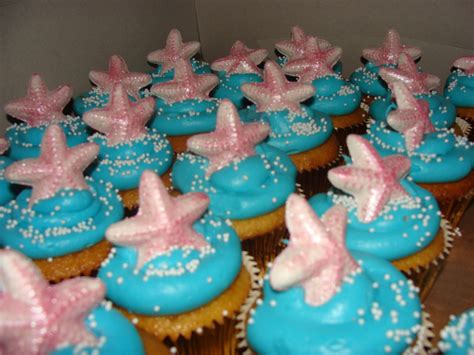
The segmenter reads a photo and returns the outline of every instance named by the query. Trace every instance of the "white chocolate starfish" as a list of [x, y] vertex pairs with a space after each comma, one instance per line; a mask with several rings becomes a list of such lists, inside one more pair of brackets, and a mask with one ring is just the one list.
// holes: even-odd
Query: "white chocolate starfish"
[[352, 160], [352, 164], [331, 169], [328, 173], [328, 178], [334, 186], [354, 196], [357, 206], [358, 219], [364, 223], [368, 223], [376, 219], [386, 204], [390, 201], [401, 197], [408, 194], [401, 185], [400, 180], [408, 174], [410, 167], [410, 161], [407, 157], [400, 155], [394, 155], [383, 158], [379, 155], [371, 144], [361, 136], [351, 134], [347, 138], [347, 144]]
[[466, 57], [461, 57], [457, 59], [454, 61], [452, 66], [463, 70], [466, 74], [470, 75], [474, 74], [474, 56], [464, 56]]
[[257, 66], [269, 55], [266, 49], [249, 49], [243, 42], [238, 40], [231, 46], [230, 53], [228, 56], [218, 59], [211, 64], [211, 68], [216, 71], [224, 71], [227, 75], [232, 74], [254, 73], [258, 74], [262, 71]]
[[[300, 58], [305, 54], [306, 44], [310, 36], [307, 36], [302, 28], [298, 26], [294, 26], [291, 30], [291, 40], [283, 40], [276, 43], [275, 46], [279, 52], [280, 52], [290, 59]], [[320, 38], [316, 37], [320, 49], [323, 50], [330, 48], [331, 44], [327, 41]]]

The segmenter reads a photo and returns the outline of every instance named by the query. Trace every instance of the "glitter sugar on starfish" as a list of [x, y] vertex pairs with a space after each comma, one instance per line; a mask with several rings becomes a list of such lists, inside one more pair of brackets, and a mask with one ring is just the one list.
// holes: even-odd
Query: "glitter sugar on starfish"
[[136, 268], [140, 269], [148, 262], [157, 256], [165, 253], [174, 248], [189, 248], [200, 249], [209, 245], [202, 235], [194, 231], [192, 225], [203, 215], [209, 204], [209, 199], [206, 194], [197, 192], [189, 193], [175, 197], [170, 196], [162, 181], [154, 172], [147, 170], [142, 175], [139, 187], [139, 209], [136, 216], [126, 219], [110, 226], [106, 232], [106, 238], [114, 244], [132, 247], [137, 250], [138, 256]]
[[425, 94], [436, 88], [440, 85], [440, 79], [436, 76], [428, 73], [424, 73], [419, 71], [414, 60], [404, 53], [401, 53], [399, 59], [397, 68], [384, 67], [380, 69], [379, 74], [386, 83], [391, 87], [394, 82], [403, 82], [412, 93], [417, 94]]
[[27, 123], [31, 127], [58, 122], [66, 120], [66, 116], [63, 113], [64, 108], [72, 98], [72, 88], [68, 86], [60, 86], [54, 90], [49, 91], [44, 81], [39, 74], [33, 74], [29, 82], [26, 97], [8, 102], [4, 108], [5, 112], [9, 115]]
[[105, 135], [109, 145], [114, 145], [122, 142], [131, 140], [139, 137], [146, 133], [146, 124], [150, 119], [153, 114], [155, 106], [154, 98], [150, 97], [133, 102], [129, 99], [125, 88], [122, 84], [118, 83], [112, 89], [108, 105], [104, 108], [99, 108], [89, 111], [84, 114], [83, 119], [88, 125]]
[[62, 347], [69, 346], [99, 346], [99, 341], [87, 328], [84, 322], [89, 313], [103, 300], [105, 293], [105, 287], [99, 279], [93, 278], [80, 277], [64, 281], [58, 284], [50, 285], [31, 261], [20, 253], [10, 250], [0, 250], [0, 283], [2, 287], [0, 298], [0, 341], [2, 354], [49, 354]]
[[377, 153], [375, 149], [367, 140], [360, 136], [350, 134], [347, 138], [347, 144], [352, 161], [351, 165], [342, 166], [331, 169], [328, 173], [328, 178], [335, 187], [354, 196], [357, 206], [358, 219], [364, 223], [368, 223], [376, 219], [385, 206], [391, 200], [395, 200], [408, 194], [400, 184], [400, 180], [408, 174], [410, 167], [410, 161], [407, 157], [400, 155], [394, 155], [383, 158]]
[[209, 99], [209, 94], [217, 85], [219, 80], [217, 76], [213, 74], [203, 74], [199, 75], [194, 73], [191, 63], [185, 59], [178, 59], [175, 64], [175, 72], [173, 80], [155, 85], [151, 89], [152, 94], [165, 100], [169, 104], [182, 101], [188, 99], [200, 99], [202, 100]]
[[218, 109], [216, 127], [215, 131], [208, 133], [195, 135], [188, 139], [187, 146], [190, 151], [194, 153], [205, 157], [209, 159], [209, 165], [206, 172], [206, 177], [232, 163], [240, 160], [246, 157], [256, 155], [255, 145], [264, 140], [270, 132], [270, 128], [268, 124], [262, 123], [257, 123], [243, 124], [240, 120], [236, 107], [228, 100], [223, 100]]
[[421, 56], [421, 51], [419, 48], [402, 44], [400, 40], [400, 36], [395, 29], [389, 29], [383, 42], [382, 47], [376, 48], [370, 48], [362, 50], [362, 55], [364, 58], [377, 65], [395, 65], [398, 63], [399, 57], [401, 53], [405, 53], [415, 60]]
[[260, 74], [261, 70], [257, 66], [269, 55], [266, 49], [249, 49], [243, 42], [238, 40], [232, 46], [230, 50], [230, 54], [227, 56], [216, 60], [211, 64], [211, 68], [216, 71], [222, 71], [226, 73], [226, 75], [233, 74], [240, 74], [251, 73]]
[[390, 112], [387, 117], [387, 121], [391, 127], [404, 135], [406, 148], [408, 152], [411, 152], [417, 148], [422, 142], [425, 134], [435, 132], [434, 127], [429, 117], [429, 106], [427, 102], [421, 100], [417, 100], [412, 94], [407, 86], [402, 82], [396, 82], [392, 84], [392, 89], [398, 108], [395, 110]]
[[314, 37], [310, 37], [307, 41], [304, 55], [301, 57], [292, 59], [285, 64], [283, 68], [284, 73], [289, 75], [298, 77], [301, 83], [309, 83], [318, 78], [328, 75], [334, 75], [333, 67], [340, 59], [342, 55], [342, 49], [339, 47], [333, 47], [323, 50], [320, 46], [317, 39]]
[[474, 56], [467, 56], [465, 57], [461, 57], [457, 59], [454, 61], [452, 66], [459, 69], [463, 70], [466, 74], [470, 75], [474, 75]]
[[319, 306], [329, 301], [337, 292], [345, 278], [359, 267], [346, 248], [345, 243], [345, 236], [347, 219], [346, 210], [343, 206], [335, 206], [326, 212], [321, 219], [315, 213], [304, 198], [296, 194], [292, 194], [287, 200], [285, 218], [290, 237], [288, 246], [274, 261], [270, 274], [270, 284], [276, 290], [284, 290], [299, 284], [304, 290], [306, 303], [312, 306]]
[[[276, 43], [275, 46], [279, 52], [280, 52], [290, 59], [295, 59], [304, 56], [307, 42], [311, 36], [306, 35], [304, 31], [301, 27], [297, 26], [293, 26], [291, 30], [291, 40], [283, 40]], [[320, 49], [325, 50], [331, 47], [331, 44], [327, 41], [320, 38], [314, 37], [317, 41]]]
[[89, 79], [103, 91], [110, 93], [115, 85], [116, 84], [121, 83], [129, 95], [137, 99], [139, 98], [139, 90], [150, 84], [152, 79], [150, 75], [137, 72], [130, 72], [125, 61], [121, 56], [114, 55], [109, 58], [109, 67], [107, 72], [103, 71], [90, 71], [89, 75]]
[[33, 187], [29, 203], [30, 208], [35, 202], [52, 197], [59, 191], [63, 189], [89, 189], [82, 173], [87, 167], [97, 156], [99, 149], [98, 145], [94, 143], [84, 143], [71, 148], [67, 147], [66, 137], [62, 129], [56, 125], [50, 125], [45, 132], [41, 145], [41, 152], [39, 157], [35, 159], [27, 159], [15, 162], [8, 167], [5, 171], [5, 177], [11, 182]]
[[182, 59], [189, 61], [193, 56], [199, 52], [200, 46], [200, 42], [194, 41], [183, 43], [181, 32], [176, 29], [172, 29], [168, 35], [165, 48], [153, 51], [147, 55], [147, 60], [152, 63], [161, 65], [160, 73], [163, 74], [175, 68], [178, 60]]
[[300, 103], [310, 98], [314, 94], [315, 90], [312, 85], [288, 81], [278, 65], [271, 61], [265, 62], [264, 73], [264, 79], [262, 83], [250, 83], [242, 85], [241, 89], [247, 98], [256, 104], [258, 112], [266, 112], [280, 111], [286, 109], [295, 112], [300, 112]]
[[4, 154], [8, 149], [9, 147], [9, 142], [6, 138], [0, 137], [0, 155]]

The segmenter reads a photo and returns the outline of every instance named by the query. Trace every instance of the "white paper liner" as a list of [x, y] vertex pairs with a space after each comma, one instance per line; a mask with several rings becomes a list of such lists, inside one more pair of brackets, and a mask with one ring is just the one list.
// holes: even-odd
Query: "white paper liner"
[[428, 355], [432, 346], [431, 341], [434, 337], [433, 327], [434, 328], [433, 324], [430, 320], [429, 314], [425, 311], [422, 312], [422, 322], [420, 330], [419, 330], [416, 342], [408, 349], [402, 355]]
[[368, 115], [370, 107], [367, 103], [366, 103], [362, 101], [361, 100], [360, 107], [360, 108], [366, 112]]
[[463, 136], [467, 137], [470, 135], [472, 127], [470, 123], [466, 120], [460, 117], [456, 117], [455, 123], [456, 123], [459, 128], [460, 128], [463, 135]]

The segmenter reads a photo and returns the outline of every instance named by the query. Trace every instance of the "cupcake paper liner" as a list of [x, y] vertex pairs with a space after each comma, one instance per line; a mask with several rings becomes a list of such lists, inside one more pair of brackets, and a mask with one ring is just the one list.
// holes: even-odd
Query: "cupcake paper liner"
[[468, 137], [470, 141], [473, 141], [474, 136], [471, 124], [466, 120], [461, 117], [456, 117], [455, 124], [459, 127], [461, 131], [463, 136]]
[[433, 328], [434, 328], [433, 324], [430, 319], [429, 313], [423, 310], [422, 315], [422, 322], [421, 327], [419, 331], [417, 339], [413, 345], [402, 354], [405, 355], [428, 355], [429, 351], [432, 347], [431, 341], [434, 336]]
[[432, 288], [437, 278], [440, 274], [451, 251], [454, 239], [453, 238], [456, 232], [448, 220], [442, 218], [440, 226], [444, 234], [444, 246], [443, 250], [428, 266], [424, 267], [422, 266], [416, 267], [407, 271], [402, 271], [406, 276], [407, 278], [411, 279], [418, 288], [421, 300], [425, 300]]
[[363, 109], [361, 104], [361, 108], [364, 112], [365, 117], [363, 121], [357, 124], [350, 126], [346, 128], [334, 128], [334, 132], [338, 140], [341, 145], [343, 154], [348, 154], [348, 150], [346, 142], [346, 139], [349, 134], [353, 134], [362, 135], [366, 133], [367, 129], [367, 125], [369, 118], [368, 113]]
[[453, 227], [457, 227], [460, 223], [465, 212], [468, 208], [474, 195], [474, 190], [470, 190], [464, 197], [460, 198], [454, 200], [438, 201], [440, 209], [445, 217], [445, 218], [449, 220]]

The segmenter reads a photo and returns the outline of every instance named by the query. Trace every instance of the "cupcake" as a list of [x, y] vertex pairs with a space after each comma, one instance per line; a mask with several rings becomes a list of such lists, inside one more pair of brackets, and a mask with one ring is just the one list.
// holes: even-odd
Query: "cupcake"
[[85, 113], [83, 119], [90, 126], [99, 132], [90, 137], [89, 140], [99, 145], [100, 149], [97, 163], [90, 169], [90, 175], [95, 179], [110, 183], [119, 191], [123, 204], [128, 211], [133, 211], [138, 205], [138, 188], [140, 176], [146, 169], [150, 169], [161, 175], [165, 174], [171, 165], [173, 153], [170, 145], [166, 138], [153, 128], [147, 128], [146, 124], [153, 115], [155, 104], [154, 99], [150, 97], [132, 102], [128, 97], [125, 87], [119, 83], [114, 86], [110, 95], [110, 100], [106, 107], [101, 109], [94, 109]]
[[287, 200], [286, 221], [290, 234], [289, 246], [277, 257], [264, 281], [262, 298], [256, 302], [256, 308], [248, 314], [246, 331], [249, 348], [259, 354], [379, 354], [389, 352], [400, 354], [412, 346], [423, 343], [422, 307], [415, 286], [388, 262], [368, 254], [347, 250], [345, 244], [346, 210], [340, 206], [333, 207], [319, 218], [301, 196], [293, 195]]
[[[452, 66], [456, 69], [448, 76], [444, 90], [445, 97], [452, 102], [456, 109], [457, 116], [467, 121], [471, 126], [474, 122], [474, 56], [462, 57], [455, 60]], [[470, 140], [474, 142], [474, 136], [471, 128], [469, 135]]]
[[368, 105], [377, 97], [385, 97], [388, 91], [386, 83], [380, 78], [379, 73], [380, 68], [384, 67], [395, 68], [398, 62], [400, 54], [404, 53], [415, 60], [421, 57], [421, 50], [418, 48], [402, 44], [398, 32], [394, 29], [389, 29], [384, 40], [382, 47], [364, 49], [362, 52], [362, 57], [366, 62], [363, 67], [358, 68], [350, 75], [350, 81], [357, 85], [363, 94], [363, 102]]
[[378, 121], [371, 124], [368, 130], [368, 139], [382, 156], [390, 155], [396, 153], [408, 156], [411, 162], [410, 174], [416, 183], [433, 194], [439, 204], [440, 210], [455, 228], [459, 223], [464, 212], [468, 206], [474, 192], [474, 176], [471, 170], [474, 163], [474, 147], [466, 138], [455, 136], [451, 129], [435, 129], [429, 118], [428, 103], [422, 100], [416, 100], [403, 82], [394, 82], [392, 86], [393, 91], [398, 108], [388, 114], [387, 121]]
[[361, 136], [350, 135], [347, 140], [352, 162], [348, 165], [331, 169], [327, 177], [338, 190], [332, 190], [325, 194], [317, 194], [309, 202], [318, 215], [322, 215], [334, 205], [342, 205], [348, 210], [347, 245], [348, 249], [364, 252], [389, 261], [412, 280], [419, 287], [422, 299], [427, 296], [436, 278], [441, 270], [448, 252], [451, 238], [450, 228], [446, 226], [446, 221], [442, 222], [437, 202], [431, 194], [408, 180], [404, 179], [410, 170], [410, 159], [402, 155], [390, 155], [382, 158], [368, 141]]
[[109, 67], [107, 72], [93, 70], [89, 72], [89, 80], [95, 85], [91, 91], [82, 94], [78, 97], [74, 98], [73, 103], [73, 110], [77, 115], [82, 116], [88, 111], [97, 108], [104, 108], [109, 102], [111, 92], [116, 84], [121, 83], [129, 96], [134, 101], [138, 100], [140, 96], [140, 90], [151, 83], [151, 76], [147, 74], [136, 72], [130, 72], [124, 59], [118, 55], [112, 55], [109, 60]]
[[9, 142], [4, 138], [0, 138], [0, 206], [4, 205], [13, 199], [15, 195], [14, 187], [5, 179], [4, 174], [5, 169], [12, 163], [12, 160], [5, 156], [1, 156], [9, 149]]
[[37, 157], [40, 153], [40, 144], [47, 128], [52, 124], [59, 124], [66, 134], [68, 146], [74, 146], [86, 142], [88, 134], [85, 125], [79, 117], [64, 116], [63, 112], [64, 108], [72, 98], [72, 89], [68, 86], [60, 86], [53, 91], [49, 91], [45, 83], [39, 74], [33, 74], [28, 85], [27, 94], [24, 98], [19, 99], [8, 102], [4, 108], [5, 113], [23, 122], [13, 124], [13, 125], [7, 128], [6, 135], [10, 143], [9, 157], [13, 160], [19, 160]]
[[41, 146], [41, 155], [35, 159], [28, 159], [13, 163], [5, 170], [5, 176], [9, 181], [32, 187], [21, 191], [15, 200], [0, 208], [0, 245], [17, 250], [32, 258], [48, 280], [55, 282], [81, 275], [89, 275], [98, 268], [103, 260], [107, 257], [110, 247], [104, 239], [105, 230], [112, 223], [122, 218], [123, 210], [119, 198], [110, 185], [99, 184], [91, 179], [84, 179], [83, 170], [96, 158], [99, 148], [95, 143], [85, 143], [71, 148], [67, 147], [65, 134], [59, 126], [51, 125], [46, 129]]
[[189, 151], [178, 156], [172, 168], [172, 182], [175, 189], [183, 193], [198, 191], [208, 193], [210, 200], [210, 210], [213, 215], [230, 220], [239, 237], [243, 242], [243, 248], [256, 258], [257, 263], [263, 268], [276, 254], [281, 247], [281, 239], [285, 236], [284, 217], [284, 204], [289, 194], [295, 191], [296, 168], [289, 157], [283, 152], [265, 143], [260, 143], [269, 135], [270, 127], [264, 123], [242, 124], [234, 104], [227, 100], [223, 100], [218, 110], [216, 129], [211, 133], [195, 135], [187, 141]]
[[[293, 26], [291, 29], [291, 40], [283, 40], [279, 41], [275, 44], [277, 57], [277, 62], [280, 66], [284, 66], [288, 61], [292, 59], [297, 58], [304, 56], [307, 41], [311, 36], [306, 35], [303, 29], [299, 26]], [[333, 46], [326, 40], [315, 36], [316, 39], [321, 50], [325, 50], [330, 48]], [[342, 75], [342, 64], [339, 60], [334, 66], [334, 70], [337, 74]]]
[[342, 55], [342, 50], [338, 47], [333, 47], [325, 50], [321, 49], [316, 38], [312, 37], [307, 42], [304, 57], [302, 57], [290, 60], [283, 68], [284, 72], [289, 75], [298, 77], [300, 83], [310, 84], [314, 86], [316, 90], [315, 94], [306, 104], [314, 110], [331, 116], [337, 137], [341, 143], [345, 141], [346, 136], [350, 133], [361, 133], [365, 132], [366, 113], [360, 108], [361, 98], [361, 94], [357, 86], [345, 80], [339, 75], [334, 72], [332, 68]]
[[219, 84], [212, 94], [213, 97], [221, 99], [228, 99], [239, 109], [246, 107], [248, 103], [240, 89], [242, 84], [262, 81], [261, 71], [258, 65], [263, 62], [268, 55], [267, 49], [250, 49], [241, 41], [236, 41], [231, 47], [229, 56], [224, 57], [216, 60], [211, 64], [211, 68], [216, 72], [219, 78]]
[[50, 285], [35, 265], [23, 255], [14, 251], [0, 250], [0, 282], [2, 286], [0, 301], [0, 323], [2, 327], [0, 334], [0, 346], [4, 355], [23, 354], [119, 354], [146, 354], [139, 335], [131, 323], [117, 311], [111, 309], [110, 304], [104, 301], [105, 288], [102, 282], [96, 278], [81, 277]]
[[474, 353], [474, 307], [457, 316], [451, 316], [449, 323], [441, 332], [441, 340], [438, 345], [438, 348], [446, 355], [462, 355], [466, 354], [470, 355]]
[[162, 49], [156, 50], [148, 54], [147, 58], [148, 62], [153, 63], [156, 67], [152, 73], [152, 84], [154, 85], [172, 80], [174, 77], [174, 71], [178, 60], [183, 59], [190, 63], [194, 72], [197, 74], [211, 74], [211, 69], [208, 63], [203, 62], [195, 58], [200, 49], [200, 43], [196, 41], [183, 43], [180, 31], [176, 29], [172, 29], [169, 33], [166, 42], [166, 47]]
[[329, 184], [326, 177], [329, 168], [338, 164], [339, 160], [339, 144], [333, 132], [332, 120], [327, 116], [299, 104], [314, 95], [315, 90], [312, 85], [288, 81], [276, 63], [269, 61], [265, 64], [264, 73], [264, 81], [260, 83], [251, 83], [242, 85], [242, 91], [248, 99], [256, 104], [240, 112], [240, 116], [243, 121], [262, 121], [270, 125], [271, 131], [266, 143], [283, 151], [290, 156], [298, 171], [297, 180], [308, 197], [319, 191], [325, 191]]
[[[419, 72], [413, 59], [406, 54], [402, 53], [399, 58], [398, 67], [394, 68], [384, 67], [380, 69], [379, 74], [382, 79], [386, 82], [389, 88], [395, 82], [400, 81], [404, 83], [417, 100], [421, 100], [427, 102], [429, 106], [429, 116], [431, 121], [436, 128], [448, 128], [454, 125], [456, 117], [456, 113], [454, 105], [448, 100], [432, 90], [438, 87], [440, 83], [440, 79], [433, 75], [427, 73]], [[395, 110], [397, 106], [393, 100], [391, 90], [388, 90], [387, 95], [382, 98], [378, 98], [373, 101], [370, 106], [369, 115], [376, 120], [385, 120], [390, 111]]]
[[156, 96], [156, 113], [151, 124], [159, 133], [166, 134], [171, 143], [175, 152], [180, 153], [186, 151], [186, 142], [189, 137], [194, 134], [212, 131], [215, 127], [216, 121], [216, 113], [219, 100], [209, 98], [209, 93], [217, 85], [219, 80], [216, 75], [210, 74], [195, 74], [191, 65], [186, 59], [178, 59], [174, 67], [174, 79], [154, 85], [151, 89], [151, 94]]
[[174, 197], [170, 196], [157, 175], [150, 171], [144, 171], [140, 183], [140, 205], [137, 215], [110, 226], [106, 233], [107, 239], [115, 245], [113, 252], [101, 268], [98, 276], [107, 286], [107, 297], [140, 329], [175, 346], [179, 353], [208, 354], [233, 354], [236, 347], [234, 316], [244, 302], [250, 290], [251, 284], [250, 274], [242, 264], [242, 254], [239, 240], [230, 226], [222, 219], [210, 213], [204, 215], [210, 201], [206, 194], [195, 192]]

